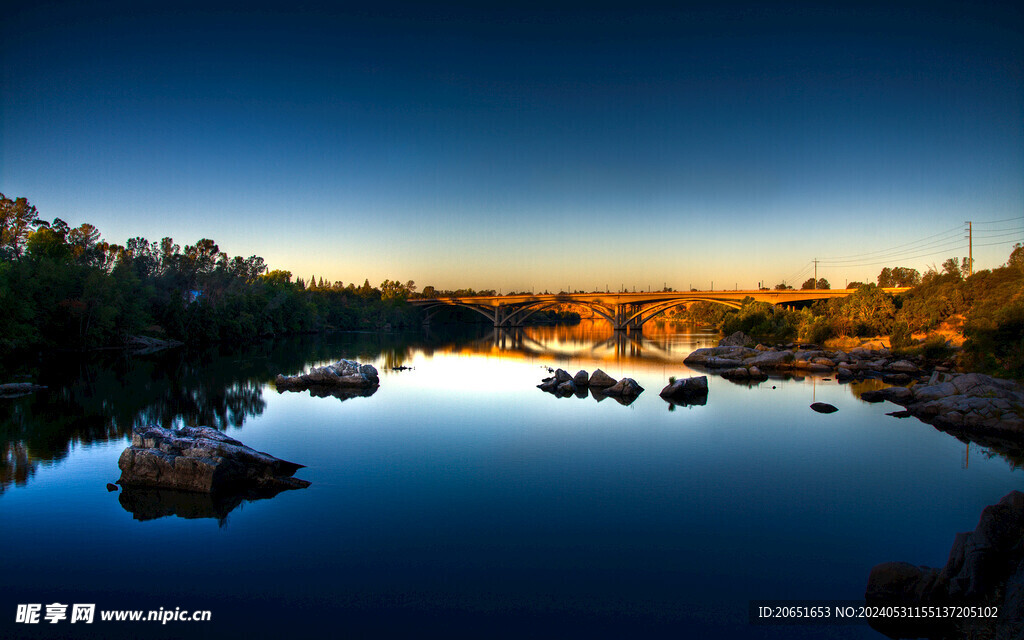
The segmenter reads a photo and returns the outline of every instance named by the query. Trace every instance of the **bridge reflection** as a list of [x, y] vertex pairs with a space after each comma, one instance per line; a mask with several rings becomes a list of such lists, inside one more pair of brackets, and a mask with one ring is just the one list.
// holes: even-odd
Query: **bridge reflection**
[[613, 331], [607, 325], [587, 326], [574, 325], [570, 327], [498, 327], [470, 342], [469, 349], [483, 352], [490, 351], [527, 356], [548, 356], [579, 357], [591, 359], [639, 359], [677, 364], [693, 349], [716, 345], [719, 338], [717, 333], [710, 331], [687, 333], [670, 332], [650, 335], [636, 331]]

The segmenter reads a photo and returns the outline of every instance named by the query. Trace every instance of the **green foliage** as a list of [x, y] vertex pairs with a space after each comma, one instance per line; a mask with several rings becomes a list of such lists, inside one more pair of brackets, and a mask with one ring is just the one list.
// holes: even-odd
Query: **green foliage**
[[898, 321], [893, 324], [890, 336], [890, 344], [893, 349], [900, 350], [907, 348], [914, 344], [912, 337], [912, 333], [909, 328], [908, 324], [904, 321]]
[[904, 267], [900, 267], [890, 268], [886, 267], [880, 273], [878, 277], [878, 286], [883, 288], [898, 287], [913, 287], [918, 285], [921, 281], [920, 273], [915, 269]]
[[73, 229], [59, 218], [47, 224], [24, 199], [10, 200], [0, 195], [0, 229], [3, 233], [0, 255], [0, 353], [32, 347], [80, 349], [119, 345], [130, 335], [149, 333], [200, 344], [217, 342], [242, 343], [267, 335], [337, 329], [372, 329], [388, 325], [400, 327], [418, 324], [419, 311], [403, 302], [415, 289], [415, 284], [385, 281], [386, 296], [367, 282], [361, 287], [310, 283], [309, 289], [293, 280], [290, 271], [268, 271], [262, 257], [229, 257], [209, 238], [183, 248], [167, 236], [157, 243], [141, 238], [131, 238], [124, 247], [103, 242], [98, 229], [87, 223]]
[[952, 356], [953, 350], [948, 344], [946, 338], [937, 334], [928, 336], [921, 345], [921, 355], [927, 359], [936, 360], [944, 360]]
[[800, 324], [800, 313], [789, 310], [784, 307], [763, 302], [756, 302], [747, 297], [741, 309], [727, 313], [719, 325], [720, 330], [727, 335], [740, 331], [760, 341], [779, 342], [786, 341], [797, 335], [797, 331]]

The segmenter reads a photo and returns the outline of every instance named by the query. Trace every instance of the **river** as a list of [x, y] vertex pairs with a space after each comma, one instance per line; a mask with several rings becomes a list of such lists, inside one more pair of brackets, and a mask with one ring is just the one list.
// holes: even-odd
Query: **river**
[[[718, 335], [686, 327], [652, 327], [642, 338], [616, 337], [604, 326], [587, 324], [494, 334], [490, 328], [438, 329], [426, 334], [343, 334], [282, 339], [231, 352], [168, 352], [135, 357], [113, 354], [7, 367], [49, 387], [33, 396], [0, 401], [0, 500], [3, 589], [0, 628], [2, 637], [275, 637], [321, 633], [350, 637], [426, 635], [544, 637], [883, 638], [865, 625], [752, 626], [747, 613], [751, 600], [859, 599], [872, 566], [890, 559], [941, 567], [957, 532], [973, 530], [984, 507], [1021, 485], [1021, 472], [1013, 461], [911, 419], [886, 416], [899, 407], [859, 401], [860, 386], [821, 377], [773, 379], [749, 387], [711, 376], [706, 405], [672, 406], [657, 395], [669, 378], [703, 374], [681, 364], [691, 349], [717, 344]], [[295, 475], [313, 483], [309, 488], [236, 504], [158, 493], [130, 504], [104, 486], [118, 478], [117, 459], [136, 424], [213, 425], [254, 448], [307, 466]], [[381, 386], [373, 396], [345, 399], [274, 391], [272, 378], [343, 358], [373, 363], [381, 372]], [[93, 603], [100, 610], [210, 610], [210, 622], [102, 622], [17, 623], [18, 604]], [[551, 366], [633, 377], [647, 390], [631, 405], [590, 396], [558, 398], [536, 388]], [[839, 411], [825, 416], [808, 408], [814, 401], [832, 403]]]

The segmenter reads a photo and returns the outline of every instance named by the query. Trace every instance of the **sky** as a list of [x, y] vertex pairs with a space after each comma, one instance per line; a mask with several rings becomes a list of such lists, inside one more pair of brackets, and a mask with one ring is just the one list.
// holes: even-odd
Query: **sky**
[[874, 280], [883, 266], [927, 267], [967, 253], [966, 221], [973, 221], [976, 269], [998, 267], [1024, 237], [1024, 6], [1019, 3], [603, 3], [173, 2], [47, 2], [5, 3], [0, 60], [0, 193], [30, 199], [43, 218], [95, 224], [108, 242], [169, 236], [183, 246], [210, 237], [229, 255], [258, 255], [300, 277], [377, 284], [387, 278], [445, 289], [574, 290], [751, 288], [785, 281], [796, 286], [815, 272], [835, 285]]

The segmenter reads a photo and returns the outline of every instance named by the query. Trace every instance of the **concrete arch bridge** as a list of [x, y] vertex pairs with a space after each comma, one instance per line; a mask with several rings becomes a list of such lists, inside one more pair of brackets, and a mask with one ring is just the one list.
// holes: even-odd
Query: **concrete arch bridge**
[[[790, 304], [850, 296], [855, 290], [850, 289], [822, 290], [752, 290], [622, 293], [532, 294], [525, 295], [440, 297], [411, 299], [407, 302], [428, 311], [424, 323], [443, 308], [454, 306], [469, 308], [487, 318], [496, 328], [521, 326], [528, 317], [540, 311], [568, 305], [583, 306], [609, 321], [616, 330], [639, 329], [648, 321], [669, 309], [701, 301], [716, 303], [738, 309], [746, 297], [772, 304]], [[896, 294], [904, 292], [908, 288], [885, 288], [886, 292]]]

